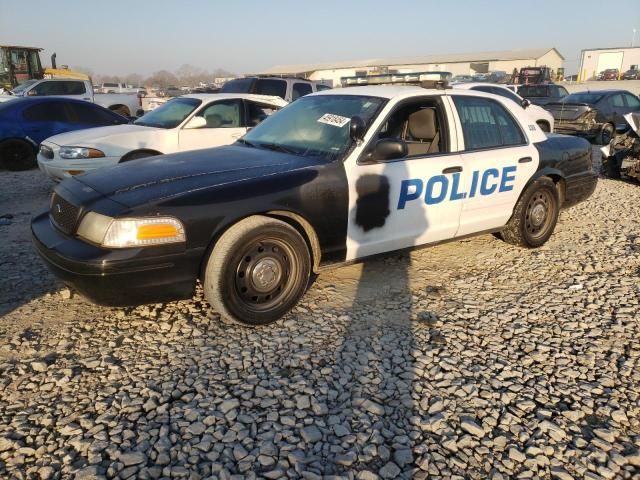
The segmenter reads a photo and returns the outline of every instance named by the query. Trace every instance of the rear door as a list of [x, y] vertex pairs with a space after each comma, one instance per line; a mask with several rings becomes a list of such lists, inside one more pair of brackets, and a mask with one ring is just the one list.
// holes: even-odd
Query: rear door
[[89, 103], [82, 103], [70, 102], [65, 105], [70, 123], [74, 126], [74, 129], [81, 129], [124, 124], [129, 123], [126, 118]]
[[539, 161], [537, 149], [529, 143], [526, 131], [538, 128], [534, 125], [520, 124], [517, 118], [522, 118], [512, 106], [489, 98], [461, 95], [451, 95], [462, 134], [461, 149], [464, 177], [464, 187], [461, 191], [463, 196], [459, 227], [455, 236], [462, 236], [478, 232], [498, 229], [506, 224], [520, 195], [528, 181], [536, 172]]
[[179, 132], [179, 151], [185, 151], [197, 149], [209, 148], [231, 144], [244, 135], [247, 130], [244, 115], [244, 108], [242, 100], [238, 99], [214, 101], [202, 107], [194, 116], [204, 118], [204, 125], [197, 128], [190, 128], [185, 125]]

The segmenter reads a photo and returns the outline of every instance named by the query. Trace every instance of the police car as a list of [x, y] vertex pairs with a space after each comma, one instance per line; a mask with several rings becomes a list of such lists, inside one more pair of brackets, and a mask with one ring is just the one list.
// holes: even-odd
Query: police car
[[489, 232], [496, 233], [508, 243], [532, 248], [543, 245], [553, 233], [560, 209], [587, 199], [595, 189], [597, 179], [592, 172], [590, 144], [582, 138], [545, 134], [517, 103], [503, 97], [476, 91], [403, 85], [370, 85], [330, 90], [305, 96], [265, 120], [232, 146], [161, 156], [137, 161], [67, 179], [55, 188], [49, 210], [31, 220], [35, 247], [58, 277], [96, 303], [121, 306], [190, 298], [199, 279], [209, 302], [224, 317], [250, 325], [266, 324], [283, 316], [304, 295], [311, 273], [390, 251], [423, 246]]

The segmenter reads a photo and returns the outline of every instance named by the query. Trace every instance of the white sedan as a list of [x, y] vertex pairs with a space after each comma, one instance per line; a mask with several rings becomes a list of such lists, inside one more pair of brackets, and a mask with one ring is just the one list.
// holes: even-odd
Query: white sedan
[[522, 98], [506, 85], [478, 82], [453, 84], [453, 88], [480, 91], [497, 95], [508, 98], [524, 107], [528, 117], [532, 120], [545, 132], [553, 132], [554, 128], [554, 118], [547, 110], [537, 105], [531, 104], [531, 102]]
[[200, 94], [177, 97], [130, 124], [96, 128], [56, 135], [42, 142], [38, 157], [39, 168], [56, 182], [66, 177], [136, 159], [163, 154], [221, 146], [233, 143], [250, 129], [272, 113], [285, 106], [287, 102], [278, 97], [247, 94]]

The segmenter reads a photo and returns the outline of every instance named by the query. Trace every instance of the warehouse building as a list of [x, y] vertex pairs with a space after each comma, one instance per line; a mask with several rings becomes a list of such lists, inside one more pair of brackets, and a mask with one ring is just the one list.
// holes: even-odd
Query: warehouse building
[[622, 73], [630, 69], [635, 65], [637, 69], [640, 64], [640, 47], [621, 47], [619, 48], [608, 48], [586, 49], [581, 51], [580, 66], [580, 78], [582, 81], [595, 79], [599, 73], [607, 69], [617, 69]]
[[337, 62], [321, 64], [310, 64], [277, 66], [258, 73], [263, 75], [303, 77], [312, 80], [322, 81], [333, 86], [339, 86], [341, 77], [364, 76], [373, 74], [422, 72], [433, 71], [445, 71], [450, 72], [454, 75], [472, 75], [491, 72], [505, 72], [509, 75], [516, 69], [529, 66], [548, 66], [556, 73], [562, 66], [564, 58], [555, 48], [542, 48], [538, 49], [515, 50], [439, 55], [433, 55], [398, 58], [384, 58]]

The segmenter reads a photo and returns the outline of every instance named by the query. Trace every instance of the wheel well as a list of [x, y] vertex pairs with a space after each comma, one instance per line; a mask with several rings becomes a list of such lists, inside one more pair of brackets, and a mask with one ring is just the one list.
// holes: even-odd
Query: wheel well
[[558, 191], [559, 199], [559, 207], [563, 206], [566, 196], [566, 181], [560, 175], [554, 174], [545, 175], [552, 180], [556, 186]]
[[319, 267], [321, 256], [320, 245], [314, 228], [305, 218], [293, 212], [278, 210], [256, 213], [238, 219], [226, 225], [211, 238], [200, 262], [200, 266], [198, 272], [198, 278], [202, 279], [204, 275], [204, 269], [209, 256], [219, 238], [232, 226], [250, 216], [264, 216], [269, 217], [283, 221], [295, 228], [302, 236], [307, 244], [311, 254], [313, 266], [313, 271], [317, 273]]
[[130, 157], [135, 154], [140, 153], [149, 153], [151, 157], [152, 156], [157, 155], [162, 155], [162, 153], [151, 149], [137, 149], [139, 150], [134, 150], [129, 152], [122, 157], [121, 156], [120, 162], [128, 161]]
[[117, 104], [109, 106], [109, 110], [115, 111], [121, 108], [127, 109], [126, 110], [129, 114], [131, 113], [129, 107], [123, 104]]
[[545, 125], [547, 129], [546, 131], [550, 132], [550, 125], [548, 121], [544, 120], [539, 120], [535, 123], [542, 128], [543, 125]]

